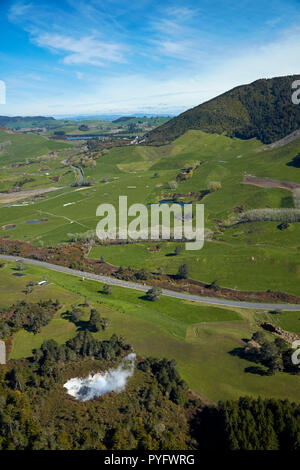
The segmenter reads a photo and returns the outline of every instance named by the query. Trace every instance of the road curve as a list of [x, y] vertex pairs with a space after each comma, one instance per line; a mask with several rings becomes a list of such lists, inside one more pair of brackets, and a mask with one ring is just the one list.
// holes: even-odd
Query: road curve
[[[28, 264], [49, 269], [68, 274], [74, 275], [108, 284], [141, 291], [146, 292], [153, 286], [125, 281], [110, 277], [81, 271], [72, 269], [66, 267], [32, 259], [6, 255], [0, 255], [0, 259], [7, 261], [21, 261], [25, 264]], [[207, 303], [215, 305], [240, 308], [269, 310], [276, 309], [280, 309], [288, 311], [300, 311], [300, 304], [256, 303], [237, 301], [194, 295], [165, 289], [162, 290], [162, 295], [175, 298], [203, 303]]]
[[74, 165], [68, 162], [68, 159], [65, 159], [63, 162], [64, 164], [69, 166], [78, 174], [79, 178], [79, 184], [82, 184], [84, 180], [83, 173], [82, 169], [81, 168]]

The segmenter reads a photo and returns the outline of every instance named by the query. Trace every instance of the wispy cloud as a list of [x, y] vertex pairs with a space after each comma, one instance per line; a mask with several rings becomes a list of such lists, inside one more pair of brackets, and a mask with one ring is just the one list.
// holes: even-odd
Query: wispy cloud
[[[300, 32], [296, 25], [300, 22], [300, 12], [296, 12], [298, 0], [276, 0], [268, 10], [269, 0], [251, 0], [242, 10], [237, 3], [226, 0], [184, 0], [166, 0], [163, 4], [157, 0], [141, 0], [129, 4], [123, 0], [18, 0], [10, 3], [9, 20], [23, 33], [25, 52], [23, 61], [20, 55], [23, 46], [17, 37], [13, 56], [11, 42], [7, 54], [2, 52], [3, 78], [7, 81], [9, 113], [56, 113], [151, 112], [177, 112], [196, 105], [242, 83], [248, 83], [259, 78], [290, 74], [300, 72], [296, 61], [300, 54]], [[7, 30], [12, 38], [15, 30], [10, 31], [11, 23], [7, 23]]]
[[101, 41], [93, 37], [85, 37], [77, 39], [67, 36], [56, 34], [46, 33], [38, 36], [33, 39], [38, 46], [48, 48], [57, 52], [66, 52], [67, 54], [63, 60], [64, 63], [69, 65], [78, 64], [87, 64], [97, 66], [102, 66], [109, 62], [116, 62], [120, 63], [125, 62], [123, 54], [123, 46], [113, 43]]
[[8, 16], [10, 21], [15, 22], [19, 21], [19, 19], [23, 18], [30, 10], [32, 8], [32, 4], [29, 2], [24, 2], [20, 1], [15, 3], [10, 7], [9, 14]]

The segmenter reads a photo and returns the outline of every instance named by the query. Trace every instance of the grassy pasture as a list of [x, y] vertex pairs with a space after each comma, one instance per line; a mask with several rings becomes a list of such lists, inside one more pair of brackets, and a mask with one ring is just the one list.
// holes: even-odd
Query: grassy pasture
[[25, 134], [9, 132], [0, 130], [0, 145], [1, 149], [0, 162], [0, 166], [7, 165], [17, 162], [24, 162], [27, 158], [29, 159], [44, 155], [51, 151], [61, 150], [72, 147], [72, 144], [64, 142], [52, 140], [32, 134]]
[[276, 290], [280, 289], [300, 296], [300, 282], [299, 256], [300, 252], [293, 248], [284, 248], [280, 250], [275, 246], [260, 246], [244, 244], [241, 240], [238, 244], [215, 241], [205, 243], [203, 249], [198, 252], [185, 250], [183, 243], [180, 255], [174, 256], [175, 247], [180, 244], [168, 242], [161, 243], [161, 249], [157, 251], [148, 251], [151, 244], [143, 243], [132, 245], [93, 247], [89, 256], [100, 259], [102, 255], [107, 262], [125, 267], [133, 265], [138, 268], [145, 268], [156, 273], [160, 266], [167, 273], [176, 274], [179, 266], [184, 263], [189, 267], [189, 277], [209, 283], [215, 280], [222, 286], [244, 290]]
[[[5, 232], [8, 237], [45, 245], [66, 242], [70, 234], [95, 229], [97, 222], [96, 209], [99, 204], [105, 202], [118, 206], [118, 195], [128, 195], [128, 204], [156, 202], [171, 193], [169, 182], [175, 179], [181, 167], [196, 161], [205, 162], [195, 170], [191, 179], [179, 184], [175, 192], [184, 193], [206, 189], [210, 181], [221, 181], [222, 189], [204, 198], [206, 227], [216, 231], [215, 219], [226, 220], [234, 215], [234, 207], [243, 206], [244, 210], [268, 207], [289, 207], [293, 204], [290, 191], [278, 188], [268, 189], [242, 183], [244, 173], [300, 182], [300, 169], [287, 165], [300, 152], [300, 141], [296, 141], [280, 149], [268, 151], [256, 140], [244, 141], [237, 139], [230, 139], [221, 135], [205, 134], [200, 131], [190, 131], [171, 144], [162, 147], [128, 146], [112, 149], [97, 160], [97, 167], [85, 170], [85, 178], [93, 178], [97, 183], [91, 188], [80, 190], [69, 187], [49, 194], [27, 206], [21, 207], [0, 207], [0, 224], [17, 224], [16, 228]], [[158, 254], [149, 252], [142, 245], [132, 246], [103, 248], [92, 251], [91, 256], [104, 256], [110, 263], [146, 267], [154, 270], [161, 266], [166, 272], [175, 273], [180, 263], [185, 262], [189, 265], [191, 278], [209, 282], [216, 280], [224, 286], [242, 289], [263, 289], [282, 290], [299, 295], [299, 269], [300, 261], [299, 224], [293, 224], [286, 230], [280, 231], [274, 223], [258, 223], [243, 224], [218, 233], [215, 241], [206, 243], [202, 251], [198, 253], [185, 251], [178, 257], [167, 256], [173, 249], [167, 242]], [[24, 223], [35, 218], [48, 218], [48, 222], [32, 225]], [[107, 176], [108, 182], [102, 183], [103, 176]], [[74, 178], [72, 174], [64, 178]], [[186, 197], [187, 202], [193, 197]]]
[[[51, 282], [46, 288], [56, 290], [56, 295], [65, 305], [82, 302], [83, 297], [87, 295], [91, 302], [103, 315], [110, 319], [110, 325], [106, 331], [96, 333], [97, 337], [102, 338], [110, 337], [113, 332], [124, 335], [140, 355], [175, 358], [180, 372], [191, 388], [202, 396], [215, 401], [220, 399], [235, 398], [241, 395], [284, 397], [299, 401], [300, 378], [281, 373], [268, 378], [244, 371], [254, 364], [240, 359], [231, 353], [236, 348], [240, 346], [243, 338], [249, 338], [255, 329], [255, 312], [201, 306], [173, 299], [161, 298], [158, 302], [152, 303], [141, 298], [141, 293], [114, 286], [112, 296], [101, 294], [102, 284], [94, 281], [82, 281], [78, 278], [31, 266], [25, 266], [26, 280], [46, 278]], [[24, 357], [30, 354], [32, 348], [40, 345], [45, 338], [53, 338], [61, 343], [75, 334], [76, 328], [67, 320], [60, 318], [60, 311], [53, 320], [37, 336], [21, 331], [15, 335], [12, 358]], [[24, 295], [17, 286], [12, 287], [11, 281], [13, 264], [9, 264], [0, 270], [1, 284], [21, 299]], [[25, 278], [13, 279], [14, 283], [25, 283]], [[31, 295], [37, 295], [35, 290], [25, 298], [31, 300]], [[299, 318], [298, 311], [291, 314]]]

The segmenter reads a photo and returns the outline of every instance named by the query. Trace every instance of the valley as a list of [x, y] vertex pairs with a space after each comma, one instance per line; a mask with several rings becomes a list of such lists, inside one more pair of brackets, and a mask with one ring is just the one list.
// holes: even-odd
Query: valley
[[[225, 400], [237, 400], [244, 395], [254, 399], [286, 399], [298, 404], [300, 380], [298, 369], [290, 369], [286, 357], [291, 352], [292, 340], [300, 338], [300, 238], [299, 200], [300, 172], [299, 166], [300, 138], [290, 139], [283, 145], [269, 145], [255, 137], [245, 138], [192, 128], [160, 145], [155, 141], [147, 142], [147, 133], [133, 142], [130, 138], [87, 139], [87, 129], [80, 139], [68, 140], [49, 127], [47, 132], [0, 130], [0, 308], [10, 321], [0, 323], [0, 335], [8, 370], [23, 363], [42, 374], [41, 384], [51, 382], [47, 361], [43, 364], [42, 354], [57, 355], [57, 384], [46, 386], [52, 400], [44, 413], [50, 413], [58, 398], [62, 397], [62, 406], [69, 406], [61, 385], [76, 375], [90, 376], [90, 361], [97, 361], [97, 370], [116, 366], [116, 353], [90, 353], [88, 348], [111, 348], [123, 357], [129, 351], [137, 355], [137, 369], [129, 383], [140, 385], [146, 361], [173, 361], [185, 385], [179, 381], [167, 402], [172, 407], [168, 420], [173, 423], [174, 413], [181, 413], [182, 426], [191, 426], [189, 412], [181, 407], [183, 394], [189, 398], [185, 406], [199, 411], [199, 403], [211, 406]], [[139, 203], [149, 207], [154, 203], [203, 204], [205, 217], [204, 246], [201, 250], [185, 250], [185, 240], [99, 240], [96, 235], [97, 207], [104, 203], [118, 207], [120, 195], [128, 197], [128, 205]], [[41, 307], [49, 299], [55, 299], [52, 316], [26, 316], [26, 309]], [[259, 347], [276, 347], [281, 355], [273, 361], [257, 359]], [[97, 313], [103, 327], [91, 328], [92, 311]], [[112, 394], [92, 400], [100, 406], [109, 399], [113, 409]], [[66, 121], [63, 132], [76, 136], [76, 130]], [[259, 346], [253, 339], [263, 334], [268, 346]], [[9, 312], [13, 309], [24, 311], [22, 320]], [[83, 346], [75, 358], [73, 351], [82, 342]], [[151, 290], [157, 293], [155, 298], [148, 297]], [[133, 385], [129, 385], [129, 393], [134, 396]], [[153, 374], [143, 380], [154, 381]], [[171, 120], [160, 128], [173, 125]]]

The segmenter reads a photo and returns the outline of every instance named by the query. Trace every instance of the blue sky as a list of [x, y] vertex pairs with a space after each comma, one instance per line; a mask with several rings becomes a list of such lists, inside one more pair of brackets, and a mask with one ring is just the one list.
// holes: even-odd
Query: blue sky
[[196, 105], [233, 87], [260, 78], [300, 73], [300, 0], [196, 0], [192, 1], [120, 0], [0, 0], [0, 79], [6, 82], [7, 94], [6, 104], [0, 104], [0, 115], [28, 114], [59, 115], [76, 114], [177, 113]]

